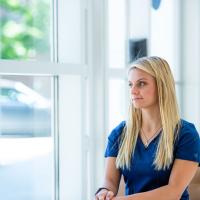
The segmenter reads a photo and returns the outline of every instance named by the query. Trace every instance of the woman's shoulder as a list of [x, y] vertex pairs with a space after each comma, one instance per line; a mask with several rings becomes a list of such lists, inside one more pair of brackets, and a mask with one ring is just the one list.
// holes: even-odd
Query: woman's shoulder
[[121, 135], [123, 131], [123, 127], [124, 128], [126, 123], [124, 122], [126, 121], [123, 121], [115, 127], [111, 132], [108, 138], [108, 141], [105, 153], [105, 157], [117, 157], [119, 149], [121, 139]]
[[200, 137], [196, 129], [194, 124], [185, 120], [181, 120], [180, 128], [176, 139], [175, 146], [175, 157], [180, 159], [194, 161], [200, 163]]
[[195, 133], [199, 134], [198, 133], [194, 124], [190, 122], [183, 119], [181, 119], [180, 128], [181, 131], [191, 131], [189, 132], [194, 133], [197, 134]]
[[124, 127], [125, 127], [126, 123], [126, 121], [121, 121], [113, 130], [113, 131], [120, 132], [121, 132]]
[[179, 139], [184, 138], [188, 138], [199, 139], [199, 133], [198, 133], [196, 128], [194, 124], [190, 122], [183, 119], [181, 119], [180, 123], [180, 127], [179, 131], [178, 136]]
[[108, 139], [109, 138], [111, 140], [116, 140], [118, 137], [119, 139], [119, 137], [122, 133], [124, 128], [126, 125], [126, 121], [123, 121], [121, 122], [113, 129], [109, 135]]

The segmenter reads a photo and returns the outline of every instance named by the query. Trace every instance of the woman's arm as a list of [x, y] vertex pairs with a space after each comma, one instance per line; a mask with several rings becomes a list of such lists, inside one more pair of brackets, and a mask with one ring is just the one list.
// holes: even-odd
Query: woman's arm
[[170, 177], [168, 185], [164, 186], [161, 187], [147, 192], [139, 193], [132, 195], [117, 197], [115, 197], [111, 200], [180, 200], [181, 196], [185, 189], [189, 184], [196, 172], [198, 167], [198, 163], [196, 162], [184, 160], [176, 159], [173, 166]]
[[108, 196], [112, 197], [117, 194], [118, 189], [121, 176], [119, 169], [116, 168], [116, 163], [115, 165], [116, 157], [107, 157], [106, 160], [105, 170], [105, 174], [104, 181], [102, 186], [103, 188], [107, 188], [109, 190], [103, 189], [96, 195], [96, 199], [99, 200], [106, 200], [106, 195], [108, 200]]

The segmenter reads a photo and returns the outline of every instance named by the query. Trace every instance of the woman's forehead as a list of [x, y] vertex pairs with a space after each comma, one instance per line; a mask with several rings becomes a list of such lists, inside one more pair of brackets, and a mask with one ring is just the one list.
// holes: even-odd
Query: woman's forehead
[[130, 70], [128, 75], [128, 79], [130, 80], [134, 80], [136, 81], [140, 79], [145, 79], [150, 80], [154, 79], [153, 76], [152, 76], [148, 73], [141, 69], [137, 68], [134, 68]]

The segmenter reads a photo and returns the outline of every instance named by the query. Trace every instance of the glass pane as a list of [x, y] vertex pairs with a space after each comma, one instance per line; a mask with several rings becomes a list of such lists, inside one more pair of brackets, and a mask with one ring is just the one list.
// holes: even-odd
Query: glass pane
[[82, 11], [81, 9], [85, 1], [81, 0], [64, 0], [62, 1], [58, 1], [58, 10], [59, 8], [58, 17], [58, 24], [59, 28], [58, 37], [58, 44], [59, 58], [60, 62], [78, 64], [83, 63], [83, 58], [86, 53], [83, 46], [86, 38], [84, 35], [85, 33], [83, 28], [87, 28], [87, 24], [83, 24], [85, 16], [82, 16]]
[[125, 36], [126, 32], [125, 21], [125, 5], [126, 1], [122, 0], [109, 0], [108, 3], [108, 33], [109, 57], [109, 67], [112, 68], [121, 68], [125, 67], [125, 57], [126, 53], [125, 48]]
[[109, 81], [109, 132], [122, 121], [125, 120], [125, 110], [126, 112], [125, 105], [125, 81], [121, 80], [113, 79]]
[[0, 58], [5, 59], [22, 59], [45, 60], [49, 60], [50, 58], [50, 22], [50, 0], [42, 0], [38, 1], [32, 0], [1, 0], [0, 7]]
[[83, 101], [81, 88], [82, 86], [82, 77], [78, 75], [63, 75], [59, 77], [59, 130], [59, 166], [60, 166], [59, 170], [60, 178], [59, 176], [60, 183], [59, 187], [60, 193], [60, 199], [65, 200], [78, 200], [83, 199], [82, 186], [83, 181], [82, 179], [83, 163], [83, 159], [82, 154], [86, 152], [82, 150], [82, 142], [81, 138], [84, 131], [82, 128], [83, 127], [81, 122]]
[[35, 76], [1, 76], [0, 81], [0, 160], [1, 169], [0, 172], [0, 191], [2, 199], [7, 200], [49, 200], [53, 199], [54, 192], [53, 189], [54, 180], [53, 161], [53, 137], [51, 131], [51, 77]]

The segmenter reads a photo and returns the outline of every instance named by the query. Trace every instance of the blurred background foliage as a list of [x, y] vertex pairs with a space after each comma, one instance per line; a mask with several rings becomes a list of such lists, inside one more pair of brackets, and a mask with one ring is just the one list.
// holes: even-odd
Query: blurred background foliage
[[[0, 58], [5, 59], [36, 59], [48, 60], [50, 56], [50, 40], [49, 36], [50, 26], [50, 5], [49, 0], [0, 0]], [[41, 56], [43, 58], [37, 58]]]

